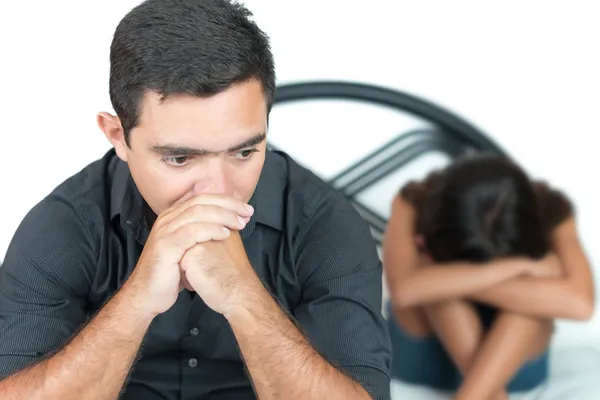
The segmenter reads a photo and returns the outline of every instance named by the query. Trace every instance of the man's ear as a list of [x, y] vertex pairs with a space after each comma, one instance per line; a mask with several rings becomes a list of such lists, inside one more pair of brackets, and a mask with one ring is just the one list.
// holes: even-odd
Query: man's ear
[[99, 127], [103, 132], [115, 149], [117, 155], [125, 162], [127, 162], [128, 154], [128, 146], [125, 140], [123, 127], [118, 117], [106, 112], [100, 112], [97, 116], [97, 123]]

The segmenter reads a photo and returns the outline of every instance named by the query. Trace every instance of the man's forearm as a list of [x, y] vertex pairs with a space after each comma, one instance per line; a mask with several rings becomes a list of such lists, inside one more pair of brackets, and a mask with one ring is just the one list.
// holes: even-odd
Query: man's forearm
[[264, 400], [287, 399], [292, 400], [309, 399], [346, 400], [371, 399], [366, 390], [359, 384], [336, 369], [317, 353], [262, 286], [259, 295], [245, 308], [226, 315], [235, 335], [259, 399]]
[[151, 320], [148, 316], [136, 312], [136, 299], [124, 290], [115, 295], [91, 321], [60, 351], [53, 356], [31, 367], [25, 369], [0, 382], [0, 398], [4, 400], [34, 400], [59, 399], [64, 400], [117, 399]]

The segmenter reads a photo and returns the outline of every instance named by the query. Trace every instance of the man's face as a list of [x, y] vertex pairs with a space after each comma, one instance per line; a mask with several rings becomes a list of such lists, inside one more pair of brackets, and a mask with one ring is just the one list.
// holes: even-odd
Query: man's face
[[266, 104], [261, 83], [255, 80], [233, 86], [224, 92], [205, 98], [182, 94], [172, 95], [161, 102], [158, 93], [146, 93], [140, 109], [140, 122], [130, 133], [130, 147], [121, 142], [114, 146], [120, 158], [127, 162], [133, 178], [141, 194], [155, 213], [159, 214], [172, 205], [200, 194], [211, 193], [224, 194], [246, 202], [252, 197], [265, 160], [267, 120]]

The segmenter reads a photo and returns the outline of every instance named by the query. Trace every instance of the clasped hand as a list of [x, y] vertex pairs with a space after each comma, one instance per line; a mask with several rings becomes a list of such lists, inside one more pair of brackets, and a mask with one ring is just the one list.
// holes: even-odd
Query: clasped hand
[[187, 283], [186, 287], [190, 290], [197, 292], [207, 305], [215, 311], [223, 314], [235, 307], [242, 307], [251, 290], [252, 283], [256, 283], [256, 275], [249, 262], [238, 231], [233, 229], [228, 238], [221, 240], [214, 240], [197, 244], [185, 253], [180, 263], [182, 277]]
[[216, 312], [224, 313], [232, 308], [240, 306], [246, 294], [258, 280], [245, 252], [239, 233], [245, 226], [254, 212], [252, 208], [242, 202], [230, 197], [221, 195], [205, 194], [173, 206], [159, 215], [151, 231], [135, 269], [126, 284], [128, 288], [142, 298], [141, 310], [156, 315], [166, 311], [174, 304], [182, 287], [196, 291], [206, 304]]

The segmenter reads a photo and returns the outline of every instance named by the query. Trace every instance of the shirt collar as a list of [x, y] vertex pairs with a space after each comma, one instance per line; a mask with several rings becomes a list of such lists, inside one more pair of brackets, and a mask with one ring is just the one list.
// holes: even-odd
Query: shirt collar
[[268, 150], [265, 157], [265, 162], [260, 177], [253, 195], [249, 202], [255, 209], [255, 214], [252, 218], [258, 223], [269, 226], [280, 231], [283, 229], [284, 204], [284, 198], [287, 187], [286, 188], [287, 165], [282, 155], [277, 152]]
[[127, 164], [121, 160], [117, 158], [117, 165], [114, 176], [111, 194], [111, 220], [118, 216], [121, 227], [126, 230], [134, 233], [135, 237], [143, 245], [146, 241], [153, 223], [156, 217], [141, 195], [135, 184], [131, 175]]
[[[249, 237], [254, 230], [257, 223], [265, 225], [280, 231], [283, 229], [284, 200], [286, 188], [287, 165], [283, 156], [277, 152], [268, 150], [265, 156], [265, 162], [258, 182], [253, 195], [248, 203], [255, 208], [255, 213], [246, 226], [240, 233], [243, 239]], [[118, 216], [121, 225], [124, 229], [134, 232], [137, 238], [141, 243], [145, 243], [153, 222], [156, 217], [141, 195], [131, 175], [127, 164], [121, 160], [115, 155], [117, 165], [114, 172], [111, 193], [111, 205], [110, 214], [111, 220]]]
[[[116, 216], [121, 214], [122, 206], [128, 186], [133, 184], [131, 176], [127, 165], [114, 154], [113, 158], [116, 165], [112, 179], [110, 205], [110, 217], [112, 221]], [[114, 153], [114, 149], [110, 151]]]

